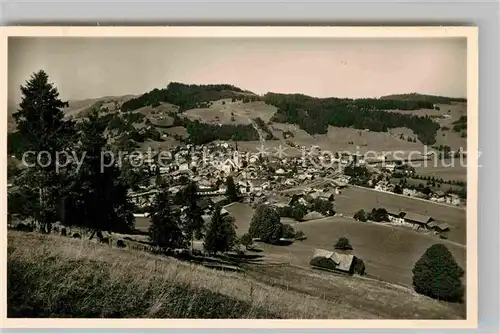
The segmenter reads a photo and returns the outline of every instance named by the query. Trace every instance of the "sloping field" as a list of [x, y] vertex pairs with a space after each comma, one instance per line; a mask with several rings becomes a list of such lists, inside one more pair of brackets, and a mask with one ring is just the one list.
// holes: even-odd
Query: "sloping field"
[[452, 180], [467, 181], [467, 159], [464, 159], [462, 163], [458, 157], [453, 160], [449, 159], [442, 161], [437, 161], [435, 164], [431, 161], [428, 162], [428, 166], [423, 165], [421, 166], [415, 166], [415, 170], [418, 175], [426, 176], [430, 176], [438, 178], [442, 178], [444, 180]]
[[224, 124], [251, 124], [251, 119], [259, 117], [266, 123], [276, 112], [278, 108], [268, 105], [261, 101], [257, 101], [244, 103], [241, 101], [232, 102], [231, 99], [222, 99], [224, 100], [213, 101], [211, 106], [208, 108], [200, 108], [188, 110], [184, 113], [190, 120], [198, 120], [205, 123]]
[[[455, 242], [465, 245], [466, 241], [466, 211], [461, 208], [439, 204], [389, 193], [381, 192], [370, 189], [351, 186], [343, 190], [341, 194], [335, 196], [335, 210], [340, 213], [352, 215], [359, 210], [371, 211], [372, 208], [385, 208], [389, 207], [401, 210], [406, 210], [424, 215], [428, 215], [432, 217], [436, 220], [448, 223], [451, 227], [451, 231], [447, 233], [448, 239]], [[437, 241], [440, 239], [432, 238]]]
[[[448, 246], [460, 265], [465, 269], [465, 247], [456, 243], [402, 228], [382, 224], [364, 223], [359, 223], [349, 218], [337, 216], [293, 224], [294, 228], [303, 231], [308, 238], [303, 241], [297, 241], [288, 246], [276, 246], [259, 243], [258, 247], [263, 249], [267, 260], [271, 262], [287, 263], [302, 266], [309, 267], [309, 261], [315, 248], [333, 249], [333, 244], [339, 237], [347, 236], [354, 248], [354, 255], [359, 256], [365, 263], [369, 274], [386, 281], [408, 286], [412, 285], [412, 270], [415, 263], [429, 246], [438, 243], [443, 243]], [[249, 205], [238, 203], [226, 208], [235, 218], [235, 223], [237, 227], [237, 234], [241, 235], [247, 232], [254, 211]]]
[[467, 103], [454, 103], [450, 105], [446, 104], [439, 104], [440, 110], [427, 109], [413, 110], [388, 110], [388, 111], [421, 116], [445, 116], [445, 118], [435, 118], [434, 120], [439, 123], [441, 127], [447, 127], [451, 130], [438, 130], [436, 137], [436, 145], [445, 145], [450, 146], [452, 150], [458, 150], [460, 147], [467, 148], [466, 138], [462, 138], [459, 133], [452, 130], [453, 126], [452, 123], [458, 120], [462, 116], [467, 116]]
[[352, 219], [340, 217], [331, 217], [318, 220], [298, 223], [294, 224], [294, 228], [302, 230], [307, 236], [306, 240], [294, 242], [291, 246], [258, 245], [264, 249], [264, 253], [274, 261], [294, 264], [307, 267], [315, 248], [321, 248], [333, 250], [333, 244], [341, 237], [347, 237], [353, 247], [353, 254], [362, 259], [366, 266], [366, 273], [386, 281], [411, 287], [412, 283], [412, 270], [415, 263], [430, 245], [444, 242], [465, 271], [466, 252], [465, 247], [451, 242], [405, 229], [377, 224], [356, 222]]
[[430, 299], [407, 289], [371, 279], [339, 276], [305, 271], [298, 268], [270, 267], [260, 266], [244, 274], [221, 272], [166, 257], [153, 255], [126, 249], [117, 249], [83, 240], [30, 233], [8, 232], [8, 316], [13, 317], [35, 317], [194, 318], [305, 318], [334, 319], [387, 318], [458, 319], [464, 316], [456, 306]]
[[93, 105], [98, 102], [103, 102], [103, 107], [107, 107], [111, 111], [118, 109], [122, 103], [130, 99], [136, 97], [133, 95], [125, 95], [121, 96], [107, 96], [99, 98], [95, 98], [80, 100], [69, 101], [69, 107], [63, 109], [66, 117], [79, 117], [81, 112], [82, 112], [89, 108]]
[[[387, 152], [399, 150], [406, 152], [414, 151], [423, 152], [424, 147], [420, 142], [414, 143], [399, 138], [399, 134], [404, 132], [400, 129], [391, 129], [392, 133], [367, 131], [350, 128], [345, 128], [329, 126], [327, 134], [321, 135], [310, 135], [296, 125], [279, 123], [272, 123], [270, 126], [275, 136], [283, 140], [283, 132], [287, 131], [292, 133], [293, 137], [289, 139], [300, 147], [305, 145], [308, 150], [314, 145], [318, 146], [323, 150], [327, 150], [333, 152], [348, 151], [352, 153], [364, 153], [368, 151], [379, 152], [385, 151]], [[406, 129], [408, 133], [412, 133], [411, 130]]]

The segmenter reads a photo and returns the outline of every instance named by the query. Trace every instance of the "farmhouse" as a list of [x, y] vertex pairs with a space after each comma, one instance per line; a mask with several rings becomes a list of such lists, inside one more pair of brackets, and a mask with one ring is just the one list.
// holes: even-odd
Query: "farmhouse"
[[314, 267], [322, 268], [332, 270], [338, 272], [352, 275], [354, 272], [354, 265], [356, 261], [356, 256], [349, 254], [344, 254], [326, 250], [322, 249], [316, 249], [310, 261], [310, 265]]
[[404, 225], [406, 225], [406, 223], [403, 217], [404, 215], [404, 213], [399, 210], [391, 208], [387, 208], [386, 210], [388, 215], [389, 221], [395, 224]]
[[410, 212], [406, 212], [404, 215], [404, 219], [406, 223], [411, 223], [412, 225], [418, 229], [421, 228], [427, 228], [429, 223], [433, 222], [433, 218], [429, 216], [419, 214]]
[[391, 208], [386, 208], [389, 220], [392, 223], [398, 225], [410, 227], [416, 229], [424, 228], [425, 229], [433, 229], [437, 231], [443, 231], [451, 229], [448, 224], [435, 222], [433, 218], [429, 216], [422, 215], [417, 213], [402, 211], [397, 209]]
[[436, 221], [432, 221], [426, 226], [438, 232], [445, 232], [450, 230], [450, 226], [446, 223], [439, 223]]

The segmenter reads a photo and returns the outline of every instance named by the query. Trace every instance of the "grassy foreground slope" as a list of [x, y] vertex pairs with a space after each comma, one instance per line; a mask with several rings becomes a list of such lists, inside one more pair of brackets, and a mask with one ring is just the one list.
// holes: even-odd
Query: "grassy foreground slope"
[[[455, 319], [464, 317], [453, 305], [433, 300], [417, 294], [411, 290], [388, 283], [364, 278], [346, 277], [285, 267], [259, 266], [244, 273], [221, 272], [169, 258], [125, 249], [117, 249], [83, 240], [61, 237], [8, 231], [8, 317], [78, 317], [197, 318], [365, 318], [386, 318]], [[305, 290], [303, 282], [313, 282]]]

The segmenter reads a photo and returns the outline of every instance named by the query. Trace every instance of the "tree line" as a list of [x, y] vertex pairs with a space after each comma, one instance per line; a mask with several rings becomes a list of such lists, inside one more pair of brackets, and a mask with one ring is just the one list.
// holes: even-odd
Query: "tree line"
[[274, 115], [272, 120], [283, 123], [294, 123], [310, 134], [323, 134], [327, 133], [329, 125], [340, 127], [352, 127], [358, 129], [367, 129], [378, 132], [386, 132], [389, 128], [406, 127], [412, 129], [422, 143], [427, 144], [433, 144], [440, 125], [428, 117], [410, 115], [387, 111], [396, 109], [407, 110], [413, 110], [432, 107], [430, 102], [371, 99], [361, 99], [315, 98], [299, 94], [281, 94], [269, 93], [264, 96], [264, 102], [278, 107], [278, 112]]
[[156, 88], [136, 98], [131, 99], [123, 103], [120, 111], [125, 112], [135, 110], [147, 106], [157, 107], [163, 102], [167, 102], [179, 106], [179, 112], [195, 108], [208, 107], [207, 102], [214, 101], [226, 98], [244, 98], [243, 90], [234, 86], [225, 84], [211, 85], [188, 85], [176, 82], [171, 82], [166, 88], [158, 89]]
[[175, 114], [171, 114], [174, 120], [173, 124], [170, 127], [180, 126], [185, 127], [189, 135], [187, 142], [197, 145], [205, 144], [217, 140], [222, 140], [227, 141], [231, 140], [236, 141], [250, 141], [259, 140], [259, 135], [255, 128], [250, 124], [245, 125], [243, 124], [224, 124], [218, 125], [203, 123], [198, 120], [190, 120], [187, 118], [182, 118]]
[[390, 100], [415, 101], [426, 102], [434, 104], [452, 104], [452, 102], [460, 102], [462, 103], [467, 102], [467, 98], [456, 98], [440, 96], [414, 93], [407, 94], [396, 94], [384, 96], [379, 99]]

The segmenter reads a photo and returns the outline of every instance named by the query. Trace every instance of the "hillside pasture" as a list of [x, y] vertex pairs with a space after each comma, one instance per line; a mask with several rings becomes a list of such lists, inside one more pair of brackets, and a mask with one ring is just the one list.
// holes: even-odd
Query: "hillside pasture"
[[454, 160], [450, 159], [435, 162], [430, 160], [426, 167], [424, 164], [415, 166], [415, 171], [418, 175], [425, 176], [429, 176], [438, 178], [442, 178], [444, 180], [452, 180], [467, 181], [467, 159], [464, 159], [462, 164], [459, 158], [454, 158]]
[[304, 232], [308, 239], [297, 241], [288, 246], [278, 246], [259, 243], [258, 247], [263, 249], [268, 261], [286, 263], [307, 267], [315, 249], [320, 248], [333, 250], [333, 245], [339, 237], [347, 237], [353, 247], [352, 253], [362, 259], [366, 266], [366, 273], [381, 280], [411, 287], [412, 283], [412, 270], [415, 263], [430, 245], [443, 242], [450, 250], [465, 271], [466, 251], [464, 246], [445, 240], [438, 239], [434, 236], [424, 234], [402, 228], [387, 225], [371, 223], [362, 223], [346, 217], [335, 216], [322, 219], [297, 223], [292, 226]]
[[266, 123], [274, 114], [277, 110], [276, 107], [268, 105], [261, 101], [257, 101], [244, 103], [241, 101], [232, 102], [232, 99], [221, 99], [223, 100], [213, 101], [209, 108], [198, 108], [185, 111], [184, 114], [191, 120], [199, 120], [200, 122], [212, 124], [242, 124], [244, 125], [251, 124], [251, 120], [259, 117]]
[[[402, 128], [393, 129], [389, 132], [377, 132], [348, 128], [329, 126], [327, 134], [315, 135], [310, 135], [296, 125], [279, 123], [272, 123], [269, 127], [273, 130], [273, 134], [284, 143], [287, 141], [283, 139], [283, 132], [290, 132], [294, 136], [288, 139], [300, 147], [305, 146], [308, 150], [313, 146], [319, 146], [320, 149], [332, 152], [331, 153], [345, 151], [353, 153], [364, 153], [368, 151], [379, 153], [386, 152], [400, 151], [407, 153], [412, 151], [423, 152], [424, 146], [419, 142], [414, 143], [399, 138], [399, 134], [403, 132]], [[413, 133], [410, 129], [405, 129], [407, 134]]]
[[170, 258], [128, 249], [116, 249], [109, 246], [72, 238], [10, 231], [8, 235], [8, 271], [7, 312], [9, 317], [161, 318], [277, 318], [300, 319], [308, 318], [327, 319], [464, 319], [463, 308], [430, 299], [403, 287], [367, 278], [338, 276], [295, 267], [257, 265], [244, 273], [222, 272]]
[[[367, 271], [370, 275], [386, 281], [411, 287], [412, 281], [412, 270], [414, 264], [429, 246], [438, 243], [444, 243], [452, 252], [461, 266], [465, 269], [465, 261], [466, 257], [465, 246], [446, 240], [440, 239], [433, 235], [429, 235], [385, 224], [361, 223], [347, 217], [335, 216], [311, 221], [292, 223], [294, 229], [303, 231], [308, 238], [302, 241], [297, 241], [288, 246], [279, 246], [257, 243], [258, 247], [264, 250], [266, 262], [275, 263], [285, 263], [309, 268], [309, 262], [315, 248], [333, 249], [334, 242], [340, 237], [347, 236], [354, 248], [353, 254], [360, 257], [365, 263]], [[235, 219], [236, 231], [239, 236], [247, 232], [253, 215], [254, 209], [247, 204], [238, 203], [227, 207], [227, 209]]]
[[[438, 104], [440, 110], [429, 109], [411, 110], [389, 110], [387, 111], [420, 116], [431, 116], [444, 117], [442, 118], [433, 118], [441, 126], [436, 135], [436, 145], [445, 145], [450, 146], [452, 150], [458, 150], [460, 147], [467, 148], [467, 141], [466, 137], [462, 138], [460, 133], [453, 131], [453, 122], [457, 121], [462, 116], [467, 116], [467, 103], [461, 103], [443, 104]], [[443, 127], [450, 129], [444, 131]]]
[[[466, 211], [462, 208], [445, 205], [403, 196], [391, 193], [377, 191], [372, 189], [351, 186], [343, 190], [341, 194], [335, 196], [335, 208], [336, 212], [346, 214], [351, 216], [360, 209], [370, 212], [372, 208], [392, 208], [401, 210], [405, 210], [424, 215], [428, 215], [441, 222], [445, 222], [449, 224], [452, 231], [447, 232], [448, 240], [464, 245], [466, 244]], [[432, 238], [437, 241], [441, 241], [434, 236]]]

